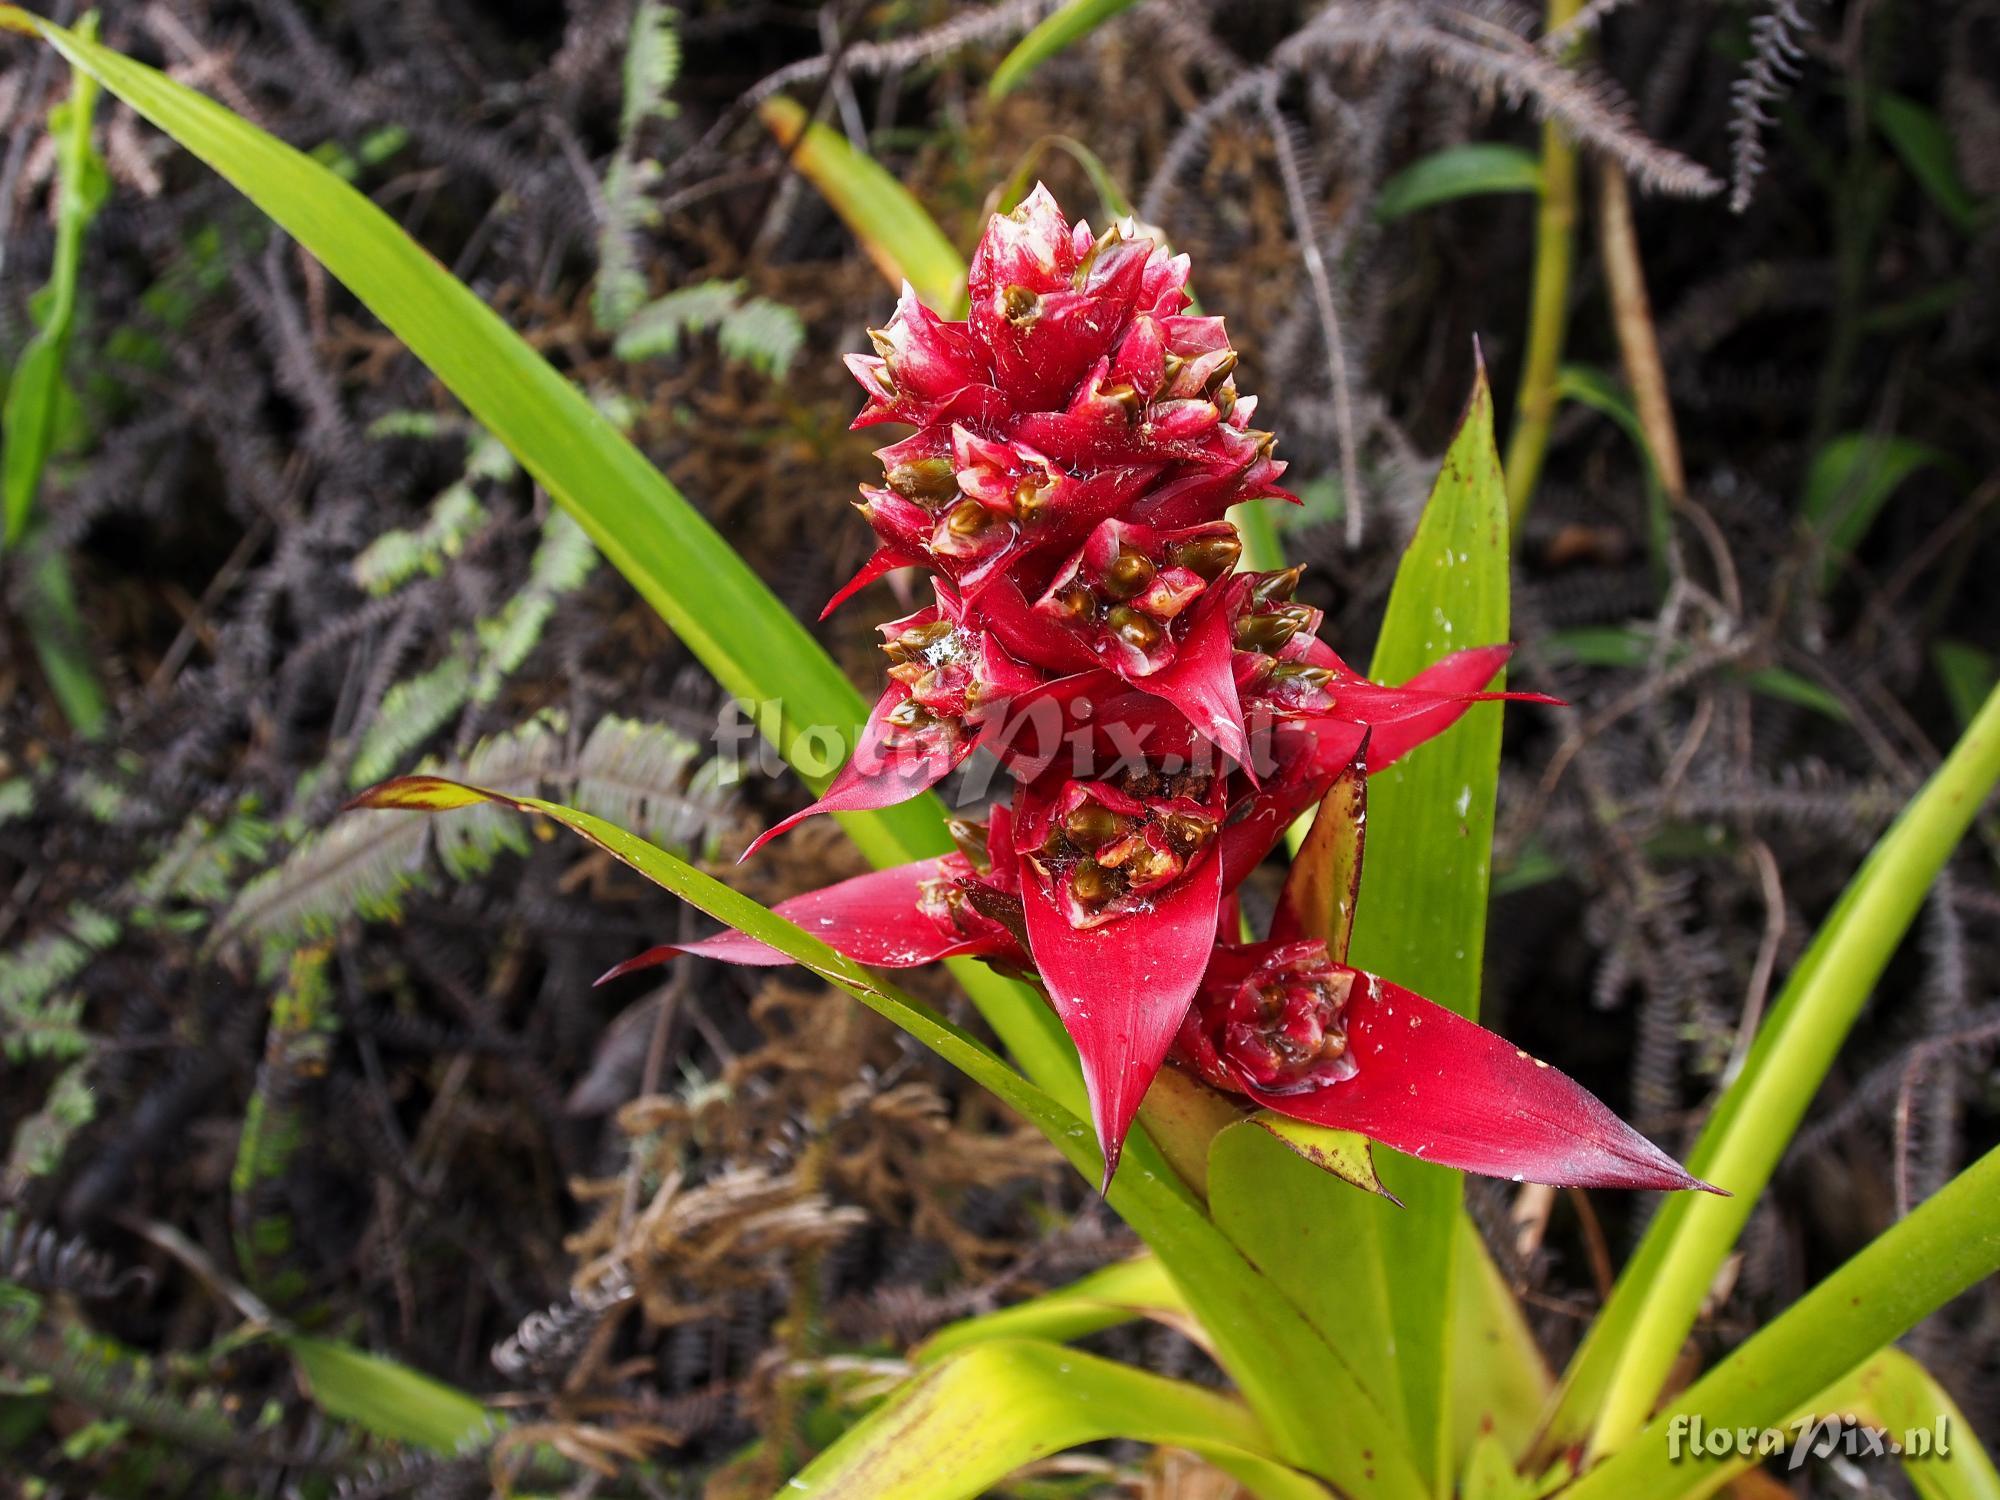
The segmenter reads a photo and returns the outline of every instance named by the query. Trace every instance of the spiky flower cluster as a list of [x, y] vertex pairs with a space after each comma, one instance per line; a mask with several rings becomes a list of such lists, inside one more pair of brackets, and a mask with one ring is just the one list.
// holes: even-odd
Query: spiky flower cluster
[[[1347, 1123], [1400, 1148], [1475, 1167], [1485, 1146], [1456, 1149], [1416, 1113], [1375, 1107], [1410, 1068], [1484, 1067], [1490, 1035], [1398, 990], [1412, 1027], [1431, 1012], [1446, 1019], [1389, 1047], [1379, 1039], [1382, 983], [1346, 967], [1284, 915], [1272, 942], [1239, 947], [1234, 892], [1298, 815], [1455, 722], [1507, 659], [1505, 645], [1462, 651], [1393, 689], [1366, 681], [1317, 638], [1321, 613], [1295, 599], [1298, 571], [1244, 572], [1231, 506], [1288, 496], [1271, 434], [1257, 428], [1221, 318], [1188, 315], [1188, 262], [1122, 224], [1095, 235], [1038, 187], [1015, 211], [992, 219], [970, 266], [968, 319], [947, 322], [905, 290], [893, 317], [848, 364], [868, 395], [856, 427], [898, 422], [916, 431], [878, 451], [885, 477], [858, 502], [879, 546], [828, 610], [889, 570], [920, 567], [932, 576], [934, 604], [882, 627], [889, 679], [853, 757], [817, 802], [764, 837], [816, 812], [888, 807], [935, 783], [985, 745], [1014, 778], [1014, 798], [983, 823], [954, 823], [960, 851], [796, 897], [778, 910], [862, 962], [895, 967], [972, 954], [1036, 975], [1079, 1050], [1109, 1177], [1140, 1100], [1170, 1052], [1212, 1085], [1320, 1123]], [[1549, 1097], [1550, 1069], [1503, 1072], [1492, 1106], [1534, 1121], [1514, 1162], [1571, 1180], [1684, 1184], [1684, 1175], [1567, 1082]], [[703, 943], [645, 954], [617, 973], [681, 950], [751, 963], [783, 961], [771, 948], [728, 933]], [[1563, 1123], [1588, 1125], [1584, 1151]]]

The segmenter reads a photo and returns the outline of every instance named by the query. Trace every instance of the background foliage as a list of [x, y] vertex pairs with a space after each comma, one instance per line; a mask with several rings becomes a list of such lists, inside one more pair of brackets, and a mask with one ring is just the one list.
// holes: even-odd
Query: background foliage
[[[566, 801], [718, 861], [799, 797], [790, 778], [731, 786], [709, 750], [715, 700], [679, 642], [401, 349], [251, 208], [112, 105], [94, 116], [109, 191], [80, 225], [75, 137], [48, 119], [70, 82], [44, 51], [0, 49], [0, 362], [24, 411], [68, 254], [82, 257], [33, 505], [16, 499], [11, 418], [0, 793], [1, 1363], [44, 1373], [0, 1397], [0, 1460], [125, 1494], [197, 1485], [218, 1459], [236, 1482], [471, 1487], [499, 1460], [628, 1487], [761, 1494], [835, 1433], [866, 1365], [951, 1319], [1115, 1258], [1129, 1243], [1033, 1137], [881, 1025], [802, 980], [701, 969], [592, 992], [596, 972], [689, 919], [603, 862], [484, 809], [438, 823], [338, 810], [354, 787], [418, 762]], [[1996, 355], [2000, 95], [1975, 62], [2000, 47], [2000, 18], [1985, 4], [1596, 5], [1542, 46], [1515, 5], [1141, 6], [986, 97], [996, 64], [1048, 5], [732, 6], [197, 3], [107, 12], [105, 39], [198, 85], [351, 178], [567, 370], [808, 620], [867, 545], [842, 503], [870, 465], [836, 361], [890, 305], [879, 271], [749, 108], [795, 106], [910, 184], [959, 250], [1032, 143], [1057, 131], [1089, 149], [1044, 151], [1037, 169], [1076, 207], [1119, 191], [1196, 259], [1204, 309], [1226, 314], [1307, 500], [1282, 535], [1341, 651], [1363, 661], [1481, 337], [1506, 429], [1530, 346], [1543, 113], [1588, 144], [1543, 475], [1517, 537], [1514, 684], [1569, 697], [1567, 715], [1510, 715], [1482, 1015], [1681, 1150], [1839, 885], [1993, 680]], [[1765, 1319], [1994, 1140], [1999, 824], [1943, 877], [1763, 1204], [1700, 1335], [1714, 1345]], [[1559, 1359], [1647, 1208], [1470, 1183], [1470, 1202]], [[310, 1394], [272, 1341], [241, 1336], [249, 1307], [480, 1392], [511, 1391], [529, 1442], [447, 1421], [443, 1454], [386, 1454], [326, 1363]], [[1608, 314], [1599, 160], [1630, 176], [1637, 233], [1681, 452], [1653, 447]], [[1929, 1321], [1911, 1341], [1981, 1431], [2000, 1430], [2000, 1307], [1990, 1286]], [[860, 867], [835, 829], [799, 832], [735, 876], [766, 901]], [[1095, 1348], [1200, 1379], [1214, 1367], [1168, 1327], [1101, 1333]], [[1179, 1490], [1114, 1447], [1046, 1482]], [[862, 607], [822, 634], [864, 687], [876, 671]], [[1745, 211], [1682, 196], [1710, 182], [1738, 183]], [[109, 718], [94, 743], [73, 735], [94, 694]]]

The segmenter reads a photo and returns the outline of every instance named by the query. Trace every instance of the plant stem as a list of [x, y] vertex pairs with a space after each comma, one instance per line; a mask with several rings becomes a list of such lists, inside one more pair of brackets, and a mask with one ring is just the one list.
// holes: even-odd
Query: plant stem
[[[1575, 148], [1553, 119], [1543, 126], [1541, 192], [1529, 320], [1529, 342], [1516, 401], [1515, 420], [1505, 460], [1511, 532], [1517, 539], [1539, 476], [1558, 400], [1557, 379], [1564, 339], [1577, 203], [1577, 158]], [[1574, 18], [1582, 0], [1547, 0], [1545, 29], [1551, 31]]]
[[1598, 207], [1599, 241], [1623, 371], [1633, 394], [1635, 409], [1667, 499], [1677, 505], [1687, 497], [1685, 472], [1637, 242], [1627, 178], [1617, 162], [1607, 159], [1600, 164]]

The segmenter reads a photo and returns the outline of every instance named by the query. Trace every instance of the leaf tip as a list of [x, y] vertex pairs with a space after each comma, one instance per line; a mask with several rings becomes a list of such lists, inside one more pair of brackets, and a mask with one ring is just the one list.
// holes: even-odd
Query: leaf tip
[[427, 812], [451, 810], [499, 799], [479, 789], [434, 775], [408, 775], [382, 782], [363, 791], [344, 805], [342, 811], [362, 809], [420, 811]]

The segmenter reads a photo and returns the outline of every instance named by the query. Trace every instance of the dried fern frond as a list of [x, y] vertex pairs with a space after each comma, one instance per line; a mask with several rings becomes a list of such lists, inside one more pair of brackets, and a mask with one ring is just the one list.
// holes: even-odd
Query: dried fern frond
[[65, 1237], [51, 1226], [9, 1214], [0, 1215], [0, 1280], [41, 1295], [62, 1293], [89, 1301], [110, 1300], [150, 1285], [152, 1273], [143, 1267], [120, 1267], [110, 1255], [89, 1245], [81, 1236]]
[[1578, 142], [1617, 160], [1638, 185], [1669, 195], [1699, 197], [1720, 192], [1721, 184], [1706, 168], [1652, 141], [1636, 125], [1629, 102], [1611, 81], [1594, 71], [1566, 66], [1545, 54], [1517, 30], [1518, 10], [1492, 0], [1461, 0], [1457, 3], [1373, 7], [1359, 13], [1349, 4], [1333, 4], [1279, 48], [1273, 60], [1293, 69], [1312, 59], [1350, 60], [1379, 55], [1410, 58], [1473, 87], [1494, 90], [1516, 105], [1527, 104], [1538, 117], [1561, 124]]
[[1731, 212], [1740, 214], [1747, 209], [1766, 162], [1761, 131], [1775, 122], [1769, 112], [1799, 77], [1806, 54], [1802, 39], [1812, 27], [1803, 11], [1816, 0], [1770, 0], [1767, 9], [1749, 22], [1752, 57], [1742, 77], [1732, 86], [1729, 131], [1732, 145]]
[[1319, 67], [1364, 64], [1382, 56], [1406, 59], [1477, 90], [1493, 92], [1563, 126], [1580, 143], [1616, 159], [1636, 182], [1657, 192], [1702, 197], [1721, 191], [1721, 184], [1706, 168], [1651, 140], [1636, 125], [1628, 99], [1602, 74], [1569, 66], [1543, 52], [1523, 34], [1533, 14], [1504, 0], [1428, 0], [1396, 5], [1362, 5], [1334, 0], [1273, 50], [1264, 66], [1238, 77], [1189, 115], [1169, 143], [1140, 201], [1141, 218], [1164, 223], [1174, 194], [1207, 148], [1207, 139], [1223, 121], [1234, 119], [1289, 79]]

